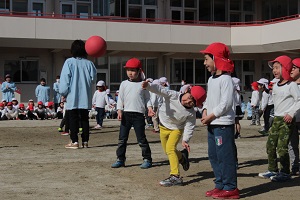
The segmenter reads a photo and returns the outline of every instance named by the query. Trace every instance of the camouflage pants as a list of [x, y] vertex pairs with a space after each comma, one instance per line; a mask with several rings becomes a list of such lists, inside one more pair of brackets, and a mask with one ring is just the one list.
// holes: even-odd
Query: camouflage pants
[[285, 123], [283, 119], [283, 117], [274, 117], [274, 120], [272, 126], [269, 131], [269, 134], [266, 146], [267, 147], [268, 161], [268, 170], [271, 171], [278, 171], [277, 158], [277, 153], [278, 153], [280, 165], [280, 171], [289, 174], [290, 172], [290, 165], [288, 149], [289, 138], [291, 134], [292, 128], [292, 124], [294, 123], [289, 124]]

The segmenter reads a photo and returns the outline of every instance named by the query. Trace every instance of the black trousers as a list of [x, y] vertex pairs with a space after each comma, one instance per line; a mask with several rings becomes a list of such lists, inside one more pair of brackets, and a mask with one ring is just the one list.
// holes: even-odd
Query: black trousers
[[62, 120], [61, 119], [60, 128], [63, 128], [65, 125], [65, 132], [69, 132], [70, 128], [69, 127], [69, 111], [67, 110], [65, 110], [65, 114]]
[[89, 124], [88, 113], [88, 109], [74, 109], [72, 110], [68, 110], [69, 121], [70, 131], [71, 132], [70, 137], [72, 141], [72, 143], [78, 142], [78, 136], [80, 124], [81, 124], [82, 132], [81, 136], [82, 140], [82, 142], [88, 142], [89, 140]]
[[263, 115], [264, 121], [264, 127], [265, 131], [268, 131], [270, 127], [269, 118], [270, 120], [270, 112], [274, 107], [274, 105], [267, 105], [267, 106], [265, 110]]

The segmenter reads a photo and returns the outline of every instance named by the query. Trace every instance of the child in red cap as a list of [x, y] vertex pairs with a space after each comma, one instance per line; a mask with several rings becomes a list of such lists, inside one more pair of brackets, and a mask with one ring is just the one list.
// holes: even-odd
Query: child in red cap
[[251, 84], [252, 92], [251, 99], [252, 115], [252, 121], [250, 125], [255, 125], [259, 126], [262, 124], [260, 124], [259, 107], [260, 100], [259, 93], [259, 89], [258, 85], [260, 85], [256, 82], [254, 82]]
[[37, 117], [37, 119], [39, 119], [43, 120], [47, 118], [46, 111], [46, 110], [42, 101], [39, 101], [38, 104], [37, 108], [35, 108], [34, 112], [36, 113]]
[[37, 118], [37, 114], [33, 111], [36, 109], [34, 103], [34, 102], [31, 98], [28, 102], [28, 104], [26, 108], [27, 114], [28, 119], [31, 120], [36, 120]]
[[25, 105], [22, 103], [20, 103], [18, 109], [18, 119], [23, 120], [27, 119], [27, 112], [25, 108]]
[[6, 119], [10, 120], [14, 120], [17, 119], [18, 115], [18, 110], [14, 108], [12, 103], [10, 102], [8, 102], [4, 112], [5, 112]]
[[118, 147], [116, 152], [117, 156], [117, 161], [111, 165], [112, 168], [117, 168], [125, 166], [127, 142], [130, 130], [133, 125], [139, 145], [142, 150], [142, 154], [144, 162], [139, 166], [143, 169], [146, 169], [152, 167], [152, 163], [151, 150], [145, 134], [145, 105], [147, 105], [149, 114], [151, 117], [154, 113], [150, 99], [150, 95], [149, 91], [142, 89], [141, 82], [146, 78], [142, 70], [141, 62], [136, 58], [129, 59], [124, 67], [128, 76], [128, 80], [123, 81], [120, 86], [118, 100], [117, 105], [118, 115], [117, 119], [121, 121], [118, 144]]
[[[292, 81], [290, 74], [292, 70], [292, 60], [287, 56], [279, 56], [274, 60], [269, 62], [269, 66], [272, 68], [274, 77], [280, 80], [273, 87], [272, 95], [274, 103], [274, 120], [272, 126], [269, 130], [269, 133], [266, 148], [267, 146], [268, 162], [268, 171], [263, 173], [259, 173], [259, 177], [265, 178], [269, 178], [273, 181], [278, 182], [282, 182], [286, 181], [290, 179], [290, 165], [288, 149], [288, 145], [290, 136], [292, 132], [292, 121], [294, 116], [296, 112], [300, 107], [300, 92], [298, 87], [296, 83]], [[278, 169], [277, 159], [277, 153], [279, 157], [280, 167]]]
[[5, 112], [5, 106], [1, 101], [0, 103], [0, 120], [4, 120]]
[[[159, 182], [160, 186], [169, 186], [182, 185], [183, 181], [180, 176], [179, 167], [179, 163], [182, 164], [184, 170], [187, 171], [189, 168], [189, 164], [188, 155], [190, 151], [190, 147], [188, 143], [193, 134], [194, 129], [196, 121], [196, 113], [193, 107], [201, 106], [206, 97], [206, 93], [204, 89], [200, 86], [196, 86], [192, 87], [183, 93], [167, 89], [160, 85], [155, 84], [151, 84], [146, 81], [142, 82], [142, 88], [146, 89], [164, 98], [164, 100], [159, 110], [159, 115], [160, 123], [159, 127], [160, 131], [160, 138], [162, 146], [164, 151], [168, 156], [169, 161], [170, 165], [170, 176], [166, 179]], [[176, 148], [179, 141], [183, 134], [182, 145], [184, 149], [182, 151], [178, 151]]]
[[[300, 110], [297, 110], [296, 114], [295, 115], [295, 119], [292, 133], [291, 135], [288, 150], [289, 148], [289, 152], [291, 167], [291, 174], [294, 175], [298, 175], [300, 174], [299, 171], [300, 170], [299, 165], [299, 141], [300, 121]], [[300, 90], [300, 58], [297, 58], [292, 61], [293, 66], [290, 74], [291, 78], [293, 78], [295, 83], [298, 85], [298, 86]]]
[[199, 52], [204, 53], [204, 64], [207, 69], [212, 75], [209, 79], [207, 85], [207, 97], [203, 107], [203, 112], [201, 122], [208, 127], [208, 155], [215, 177], [215, 184], [214, 189], [206, 192], [207, 197], [230, 199], [235, 199], [239, 198], [239, 191], [237, 187], [237, 168], [236, 163], [237, 163], [234, 133], [235, 129], [234, 124], [235, 124], [234, 95], [234, 85], [231, 76], [231, 74], [234, 70], [233, 62], [229, 58], [229, 50], [225, 44], [221, 43], [212, 43], [204, 50]]

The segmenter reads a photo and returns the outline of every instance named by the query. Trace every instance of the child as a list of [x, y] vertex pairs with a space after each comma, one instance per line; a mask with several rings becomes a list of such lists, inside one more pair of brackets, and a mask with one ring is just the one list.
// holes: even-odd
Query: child
[[249, 101], [248, 101], [246, 106], [247, 114], [247, 120], [252, 120], [252, 112], [251, 101], [251, 97], [249, 97]]
[[1, 101], [0, 106], [0, 120], [5, 120], [4, 115], [5, 117], [5, 108], [3, 103]]
[[[63, 132], [60, 134], [65, 136], [68, 135], [69, 135], [70, 128], [69, 127], [69, 117], [68, 110], [64, 109], [66, 108], [66, 104], [67, 104], [66, 100], [63, 95], [62, 97], [61, 95], [61, 100], [63, 104], [62, 113], [63, 113], [63, 117], [61, 121], [60, 126], [58, 129], [59, 132]], [[65, 127], [65, 131], [63, 131], [63, 127]], [[58, 109], [59, 110], [61, 107], [58, 108]]]
[[241, 131], [241, 126], [239, 120], [241, 120], [243, 117], [243, 115], [241, 107], [241, 101], [240, 88], [239, 83], [240, 85], [240, 79], [236, 78], [237, 77], [232, 77], [232, 78], [234, 85], [234, 93], [235, 97], [234, 100], [236, 113], [235, 114], [235, 139], [237, 139], [241, 137], [240, 133]]
[[258, 81], [259, 87], [259, 89], [263, 91], [262, 95], [261, 108], [261, 109], [263, 113], [264, 122], [264, 126], [261, 130], [257, 131], [263, 135], [267, 135], [270, 127], [269, 120], [270, 122], [270, 115], [271, 111], [274, 107], [273, 99], [272, 98], [271, 93], [268, 87], [269, 86], [269, 82], [267, 79], [263, 78], [262, 78]]
[[[159, 108], [162, 104], [163, 100], [161, 96], [157, 95], [156, 93], [150, 92], [150, 96], [151, 102], [153, 106], [153, 111], [156, 113], [154, 114], [156, 115], [152, 116], [153, 128], [153, 133], [159, 134], [160, 130], [159, 129], [159, 121], [158, 112]], [[160, 83], [158, 79], [156, 79], [151, 83], [155, 85], [160, 85]]]
[[18, 110], [14, 108], [11, 102], [8, 102], [4, 112], [5, 112], [5, 115], [8, 120], [13, 120], [17, 119], [18, 115]]
[[222, 43], [212, 43], [204, 50], [199, 52], [204, 53], [204, 64], [208, 70], [212, 75], [209, 79], [207, 85], [207, 96], [205, 104], [204, 103], [201, 122], [208, 127], [208, 156], [216, 178], [214, 179], [215, 185], [214, 189], [206, 192], [206, 197], [233, 199], [239, 198], [239, 191], [237, 187], [237, 170], [236, 149], [234, 135], [235, 114], [234, 105], [234, 85], [230, 73], [234, 72], [234, 67], [233, 63], [229, 58], [229, 51], [227, 46]]
[[[167, 90], [163, 87], [159, 85], [155, 84], [149, 84], [146, 80], [142, 84], [142, 88], [146, 89], [153, 93], [157, 94], [165, 98], [161, 106], [159, 111], [160, 125], [160, 138], [162, 146], [164, 151], [168, 156], [169, 161], [170, 165], [170, 176], [166, 179], [159, 182], [160, 186], [169, 186], [182, 185], [183, 181], [180, 176], [179, 167], [179, 163], [181, 163], [185, 171], [189, 169], [188, 155], [190, 151], [190, 147], [188, 143], [193, 133], [196, 121], [196, 113], [194, 107], [202, 105], [202, 104], [206, 97], [205, 94], [205, 90], [199, 86], [195, 86], [190, 89], [184, 93], [177, 92], [172, 90]], [[179, 151], [176, 149], [178, 142], [183, 134], [182, 145], [185, 150]]]
[[26, 109], [27, 111], [27, 116], [29, 120], [34, 120], [32, 119], [36, 120], [37, 118], [37, 116], [35, 112], [33, 111], [36, 109], [34, 103], [34, 102], [31, 98], [28, 102], [28, 105]]
[[6, 99], [2, 99], [2, 104], [3, 102], [4, 107], [6, 107], [7, 103]]
[[[297, 110], [296, 114], [295, 115], [295, 120], [293, 128], [293, 131], [290, 138], [289, 147], [288, 145], [290, 159], [291, 167], [291, 175], [298, 175], [300, 174], [299, 171], [300, 170], [299, 165], [299, 140], [300, 120], [300, 110]], [[297, 84], [300, 90], [300, 58], [297, 58], [292, 61], [293, 65], [292, 70], [290, 75], [293, 79], [296, 84], [297, 82]]]
[[40, 81], [40, 85], [37, 86], [35, 92], [35, 94], [37, 98], [38, 103], [40, 101], [44, 103], [48, 102], [50, 99], [50, 87], [48, 86], [46, 86], [46, 82], [45, 78], [41, 78]]
[[57, 117], [57, 113], [55, 111], [54, 106], [54, 102], [48, 102], [48, 105], [46, 109], [46, 118], [49, 119], [55, 119]]
[[252, 121], [250, 125], [255, 125], [260, 126], [260, 122], [259, 109], [259, 101], [260, 103], [259, 92], [258, 84], [257, 82], [253, 82], [251, 85], [253, 91], [252, 92], [251, 99], [252, 115]]
[[[263, 173], [259, 173], [259, 177], [265, 178], [269, 178], [273, 181], [278, 182], [282, 182], [286, 181], [290, 179], [290, 165], [288, 149], [289, 138], [292, 132], [292, 122], [294, 115], [300, 106], [300, 92], [298, 87], [296, 83], [291, 81], [290, 73], [292, 69], [292, 59], [285, 55], [277, 57], [275, 60], [269, 62], [269, 66], [273, 69], [273, 74], [275, 78], [279, 78], [281, 80], [276, 84], [274, 85], [272, 93], [274, 104], [274, 120], [271, 128], [270, 128], [267, 142], [268, 166], [268, 171]], [[280, 169], [278, 169], [277, 158], [277, 152], [279, 156]]]
[[57, 109], [57, 118], [59, 119], [63, 119], [64, 106], [64, 102], [60, 102], [60, 103]]
[[97, 113], [96, 117], [97, 125], [93, 128], [97, 129], [101, 129], [103, 124], [103, 119], [105, 115], [105, 106], [106, 104], [109, 105], [108, 95], [106, 91], [105, 90], [105, 83], [103, 80], [99, 80], [96, 86], [96, 90], [97, 89], [95, 92], [92, 99], [92, 104], [95, 109]]
[[18, 119], [23, 120], [27, 119], [27, 112], [23, 103], [21, 103], [20, 105], [19, 103], [18, 114]]
[[18, 109], [19, 107], [18, 102], [16, 98], [12, 98], [12, 104], [15, 109]]
[[150, 95], [148, 91], [142, 89], [141, 85], [141, 81], [145, 79], [140, 60], [136, 58], [129, 59], [124, 67], [128, 76], [128, 80], [123, 81], [120, 86], [120, 90], [119, 97], [117, 104], [118, 115], [117, 119], [121, 121], [118, 144], [118, 147], [116, 152], [117, 156], [117, 161], [111, 165], [112, 168], [117, 168], [125, 166], [127, 142], [130, 130], [133, 125], [136, 134], [137, 140], [142, 150], [142, 154], [144, 162], [139, 166], [143, 169], [151, 168], [152, 164], [151, 150], [145, 135], [145, 105], [147, 105], [149, 111], [149, 115], [154, 115], [150, 99]]
[[66, 97], [67, 106], [65, 106], [68, 111], [69, 121], [69, 125], [71, 133], [70, 136], [71, 142], [65, 146], [65, 148], [72, 149], [78, 149], [79, 147], [78, 140], [79, 124], [81, 124], [82, 130], [81, 138], [82, 138], [82, 148], [88, 148], [89, 134], [89, 127], [88, 110], [91, 109], [92, 98], [91, 89], [93, 83], [96, 78], [97, 71], [92, 61], [86, 59], [87, 57], [87, 53], [85, 50], [85, 43], [81, 40], [75, 40], [71, 46], [71, 50], [72, 58], [68, 58], [64, 63], [60, 77], [59, 92], [62, 96]]
[[45, 120], [43, 119], [47, 118], [46, 111], [46, 110], [44, 106], [42, 101], [40, 101], [39, 100], [38, 105], [35, 109], [34, 111], [37, 117], [37, 119]]

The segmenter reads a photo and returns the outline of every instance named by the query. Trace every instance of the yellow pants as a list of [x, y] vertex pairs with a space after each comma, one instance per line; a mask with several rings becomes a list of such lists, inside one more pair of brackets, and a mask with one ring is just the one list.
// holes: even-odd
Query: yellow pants
[[179, 162], [182, 158], [182, 156], [181, 152], [176, 149], [178, 142], [179, 142], [183, 132], [183, 130], [170, 130], [163, 126], [159, 126], [160, 128], [160, 138], [162, 146], [164, 151], [167, 155], [170, 163], [170, 175], [179, 175]]

